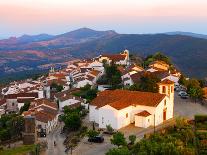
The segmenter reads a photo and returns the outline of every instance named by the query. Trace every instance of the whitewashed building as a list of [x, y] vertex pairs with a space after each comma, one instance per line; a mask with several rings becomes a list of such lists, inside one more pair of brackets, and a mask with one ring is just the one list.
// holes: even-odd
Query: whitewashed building
[[128, 125], [135, 122], [135, 126], [146, 128], [150, 126], [162, 124], [166, 120], [173, 118], [174, 96], [174, 83], [169, 80], [164, 80], [158, 84], [159, 86], [159, 93], [141, 92], [136, 91], [120, 90], [106, 90], [99, 93], [97, 97], [91, 103], [89, 107], [89, 120], [95, 122], [99, 124], [99, 128], [106, 128], [106, 125], [111, 125], [115, 129], [119, 129]]

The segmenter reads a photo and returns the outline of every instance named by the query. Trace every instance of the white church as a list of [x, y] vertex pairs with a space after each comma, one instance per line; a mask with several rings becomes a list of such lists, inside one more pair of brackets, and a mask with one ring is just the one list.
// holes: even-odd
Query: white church
[[129, 124], [133, 124], [138, 127], [146, 128], [150, 126], [156, 126], [160, 124], [169, 119], [173, 118], [174, 100], [174, 82], [167, 79], [157, 84], [159, 85], [159, 93], [143, 92], [138, 91], [118, 90], [107, 90], [100, 92], [96, 98], [92, 101], [89, 107], [89, 120], [99, 124], [99, 128], [106, 128], [106, 125], [111, 125], [115, 129], [119, 129], [129, 125]]

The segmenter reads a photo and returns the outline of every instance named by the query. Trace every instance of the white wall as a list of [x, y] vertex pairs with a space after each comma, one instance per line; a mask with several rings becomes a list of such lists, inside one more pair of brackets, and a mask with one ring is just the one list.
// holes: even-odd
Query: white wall
[[136, 114], [135, 119], [135, 126], [138, 127], [146, 128], [153, 124], [153, 118], [152, 117], [154, 116], [151, 115], [147, 117], [137, 116]]
[[[118, 111], [118, 119], [117, 117], [118, 123], [118, 129], [119, 129], [128, 125], [131, 123], [131, 116], [132, 106], [129, 106], [129, 107], [122, 109]], [[128, 117], [125, 116], [128, 114]]]
[[106, 125], [111, 125], [112, 128], [117, 129], [118, 129], [118, 123], [117, 119], [118, 121], [117, 115], [118, 117], [118, 110], [115, 109], [108, 105], [105, 106], [100, 108], [99, 109], [99, 128], [106, 128]]
[[80, 88], [83, 87], [88, 84], [90, 85], [94, 85], [93, 84], [91, 81], [87, 80], [82, 80], [84, 81], [79, 81], [76, 86], [76, 88]]
[[99, 124], [99, 109], [96, 109], [96, 106], [90, 105], [89, 106], [89, 121], [93, 121], [91, 122], [96, 121], [94, 122]]
[[64, 107], [67, 106], [75, 104], [81, 102], [79, 100], [71, 99], [67, 99], [69, 100], [61, 101], [63, 102], [59, 101], [59, 109], [62, 110], [63, 110]]

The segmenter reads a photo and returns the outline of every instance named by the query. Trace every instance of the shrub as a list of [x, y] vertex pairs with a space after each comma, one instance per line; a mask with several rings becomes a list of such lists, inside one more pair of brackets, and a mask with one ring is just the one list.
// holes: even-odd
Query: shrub
[[89, 130], [87, 133], [88, 137], [91, 138], [92, 138], [99, 135], [99, 132], [94, 130]]
[[134, 145], [133, 144], [135, 143], [136, 139], [136, 135], [131, 135], [129, 136], [130, 144]]

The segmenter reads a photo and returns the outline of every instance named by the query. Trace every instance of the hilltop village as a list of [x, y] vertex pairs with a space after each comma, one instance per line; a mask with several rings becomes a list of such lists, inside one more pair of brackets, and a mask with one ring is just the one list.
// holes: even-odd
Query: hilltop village
[[[47, 139], [51, 134], [59, 130], [62, 132], [79, 129], [80, 124], [74, 124], [70, 122], [72, 118], [76, 117], [74, 109], [79, 109], [79, 113], [84, 116], [80, 122], [85, 123], [88, 128], [96, 128], [98, 131], [112, 129], [118, 131], [132, 125], [134, 127], [138, 129], [144, 129], [144, 134], [152, 127], [161, 129], [172, 123], [175, 117], [175, 113], [179, 115], [175, 110], [175, 96], [180, 96], [179, 100], [192, 98], [190, 91], [188, 92], [184, 84], [189, 80], [183, 76], [169, 60], [167, 57], [159, 53], [154, 56], [149, 57], [143, 64], [139, 64], [133, 61], [128, 49], [116, 54], [104, 54], [91, 59], [74, 61], [69, 62], [67, 68], [56, 70], [53, 65], [47, 75], [39, 76], [38, 78], [12, 82], [1, 90], [0, 107], [0, 114], [3, 119], [5, 114], [23, 118], [25, 122], [24, 126], [10, 138], [23, 136], [23, 144], [32, 144], [41, 141], [41, 137], [46, 137], [46, 142], [49, 143]], [[2, 141], [10, 139], [0, 132], [0, 137]], [[28, 129], [28, 126], [32, 127], [31, 122], [34, 130], [24, 130], [24, 128]], [[178, 108], [182, 113], [185, 109]], [[195, 99], [202, 98], [197, 95]], [[127, 129], [129, 133], [133, 131]], [[58, 145], [54, 140], [54, 145]], [[10, 132], [9, 129], [4, 132]], [[206, 89], [204, 86], [204, 93]]]

